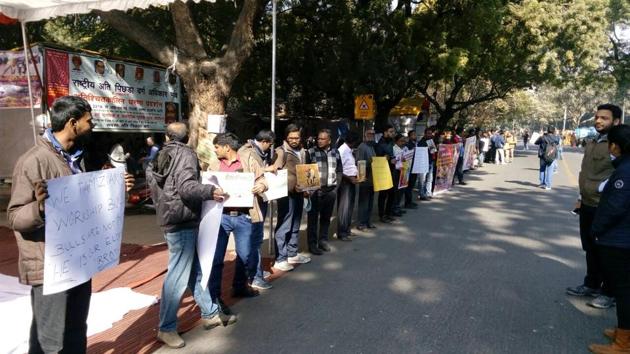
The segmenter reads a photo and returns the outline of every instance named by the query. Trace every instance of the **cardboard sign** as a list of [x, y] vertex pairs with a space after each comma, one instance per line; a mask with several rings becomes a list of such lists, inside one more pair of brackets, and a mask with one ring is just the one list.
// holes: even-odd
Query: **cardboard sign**
[[315, 164], [300, 164], [296, 165], [297, 189], [301, 191], [311, 191], [320, 189], [320, 176], [318, 166], [315, 162]]
[[372, 160], [372, 172], [374, 191], [376, 192], [393, 188], [393, 183], [391, 173], [387, 159], [384, 157], [378, 157], [374, 156]]
[[94, 274], [118, 264], [119, 260], [122, 235], [125, 203], [125, 195], [124, 168], [115, 168], [88, 173], [84, 173], [48, 180], [48, 191], [49, 197], [45, 202], [45, 232], [46, 238], [44, 260], [44, 295], [57, 293], [80, 285], [91, 279]]

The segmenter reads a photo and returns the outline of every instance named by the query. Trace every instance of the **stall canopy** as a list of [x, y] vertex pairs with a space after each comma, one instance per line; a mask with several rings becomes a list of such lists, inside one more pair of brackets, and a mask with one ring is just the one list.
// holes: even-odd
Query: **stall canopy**
[[[166, 5], [176, 0], [32, 0], [27, 2], [23, 0], [0, 0], [0, 13], [9, 18], [15, 19], [23, 23], [37, 21], [53, 17], [87, 13], [93, 10], [109, 11], [114, 10], [127, 10], [133, 8], [146, 8], [150, 6], [162, 5]], [[201, 0], [194, 0], [193, 1], [198, 2]]]

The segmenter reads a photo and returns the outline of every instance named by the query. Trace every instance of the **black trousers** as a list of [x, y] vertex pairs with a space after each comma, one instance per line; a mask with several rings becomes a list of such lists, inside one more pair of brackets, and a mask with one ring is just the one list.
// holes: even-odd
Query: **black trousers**
[[605, 281], [610, 291], [611, 295], [615, 297], [616, 301], [616, 308], [618, 324], [617, 328], [630, 330], [630, 249], [626, 249], [614, 247], [603, 246], [598, 245], [598, 252]]
[[309, 247], [316, 247], [320, 240], [327, 241], [332, 214], [334, 209], [337, 192], [335, 188], [327, 190], [318, 190], [310, 197], [311, 201], [311, 209], [308, 213], [307, 218], [307, 238]]
[[360, 225], [367, 226], [371, 225], [370, 220], [373, 208], [374, 194], [374, 190], [372, 185], [362, 184], [359, 185], [358, 216]]
[[393, 214], [393, 210], [395, 195], [396, 189], [397, 191], [397, 186], [387, 190], [379, 191], [378, 194], [378, 211], [379, 217], [390, 216]]
[[346, 237], [350, 235], [352, 218], [356, 192], [356, 185], [342, 178], [339, 186], [337, 203], [338, 221], [338, 228], [337, 237]]
[[410, 174], [409, 180], [408, 187], [404, 189], [405, 206], [411, 205], [410, 204], [414, 201], [412, 200], [413, 194], [413, 189], [416, 185], [418, 176], [417, 174]]
[[609, 290], [604, 281], [601, 265], [599, 250], [592, 235], [591, 230], [596, 211], [596, 207], [589, 206], [582, 204], [579, 215], [580, 233], [582, 247], [586, 254], [586, 275], [584, 279], [584, 285], [594, 289], [601, 289], [604, 294], [609, 295]]
[[464, 161], [463, 156], [459, 156], [456, 166], [456, 169], [454, 178], [452, 183], [454, 184], [455, 180], [456, 177], [458, 181], [460, 183], [462, 183], [464, 178], [463, 165]]
[[77, 354], [86, 353], [87, 341], [87, 320], [91, 296], [91, 280], [83, 284], [59, 293], [47, 295], [43, 295], [43, 285], [33, 286], [31, 290], [31, 305], [33, 314], [29, 340], [29, 354], [52, 353], [66, 353]]

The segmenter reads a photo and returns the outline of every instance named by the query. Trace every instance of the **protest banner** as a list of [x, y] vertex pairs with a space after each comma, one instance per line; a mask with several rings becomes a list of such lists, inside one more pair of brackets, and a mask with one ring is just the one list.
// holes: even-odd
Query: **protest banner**
[[468, 170], [472, 168], [473, 167], [476, 155], [476, 147], [477, 141], [476, 137], [468, 137], [465, 142], [464, 157], [463, 170]]
[[380, 157], [374, 156], [371, 163], [374, 191], [377, 192], [383, 190], [387, 190], [393, 187], [393, 183], [391, 173], [387, 159], [384, 157]]
[[[21, 49], [20, 51], [0, 51], [0, 109], [5, 108], [27, 108], [31, 107], [29, 96], [28, 80], [24, 53]], [[40, 79], [42, 72], [42, 56], [39, 47], [34, 47], [30, 49], [29, 58], [29, 68], [33, 97], [34, 108], [41, 107], [42, 89]]]
[[255, 173], [227, 172], [205, 171], [202, 174], [202, 182], [208, 184], [218, 185], [224, 192], [228, 194], [228, 198], [223, 202], [223, 207], [242, 208], [252, 208], [253, 206], [254, 196], [252, 192], [255, 180]]
[[279, 199], [288, 196], [288, 179], [287, 170], [278, 170], [276, 173], [266, 172], [264, 174], [268, 186], [268, 190], [264, 193], [264, 197], [266, 201]]
[[180, 79], [175, 74], [167, 72], [166, 69], [140, 65], [134, 63], [110, 60], [103, 57], [46, 49], [45, 51], [48, 105], [52, 105], [54, 99], [68, 94], [78, 96], [87, 100], [92, 108], [94, 131], [132, 131], [163, 132], [166, 124], [180, 120]]
[[455, 172], [457, 161], [459, 157], [459, 151], [461, 144], [440, 144], [438, 147], [438, 152], [436, 174], [434, 190], [434, 195], [442, 193], [450, 189], [451, 187]]
[[358, 171], [357, 182], [363, 182], [366, 180], [367, 176], [367, 161], [365, 160], [361, 160], [357, 161], [357, 169]]
[[409, 183], [409, 179], [414, 156], [415, 152], [414, 150], [405, 150], [402, 155], [402, 163], [400, 171], [400, 175], [398, 183], [398, 189], [402, 189], [408, 187]]
[[[197, 240], [197, 256], [199, 260], [202, 274], [201, 285], [204, 290], [206, 289], [211, 273], [222, 216], [223, 207], [224, 203], [220, 203], [212, 200], [202, 202], [201, 220], [199, 227], [199, 232]], [[218, 185], [212, 174], [202, 173], [202, 184], [211, 184], [217, 187]]]
[[318, 166], [315, 162], [315, 164], [300, 164], [296, 165], [297, 189], [301, 191], [311, 191], [320, 189], [320, 178]]
[[417, 174], [425, 174], [429, 172], [429, 162], [428, 147], [416, 147], [414, 151], [414, 161], [412, 169], [412, 173]]
[[53, 294], [72, 288], [88, 281], [94, 274], [118, 264], [119, 260], [122, 235], [125, 203], [125, 195], [124, 168], [118, 168], [78, 174], [54, 179], [47, 181], [49, 197], [45, 200], [45, 224], [44, 295]]

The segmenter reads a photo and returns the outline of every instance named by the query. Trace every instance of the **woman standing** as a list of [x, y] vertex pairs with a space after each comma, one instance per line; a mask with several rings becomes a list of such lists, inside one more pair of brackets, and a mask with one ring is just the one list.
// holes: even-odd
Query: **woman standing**
[[609, 149], [615, 170], [608, 180], [604, 181], [600, 186], [601, 198], [596, 213], [592, 228], [601, 257], [600, 256], [605, 281], [610, 287], [612, 294], [616, 299], [617, 328], [604, 330], [604, 334], [613, 340], [611, 345], [590, 344], [589, 349], [595, 353], [630, 353], [630, 125], [619, 125], [612, 128], [608, 135]]

